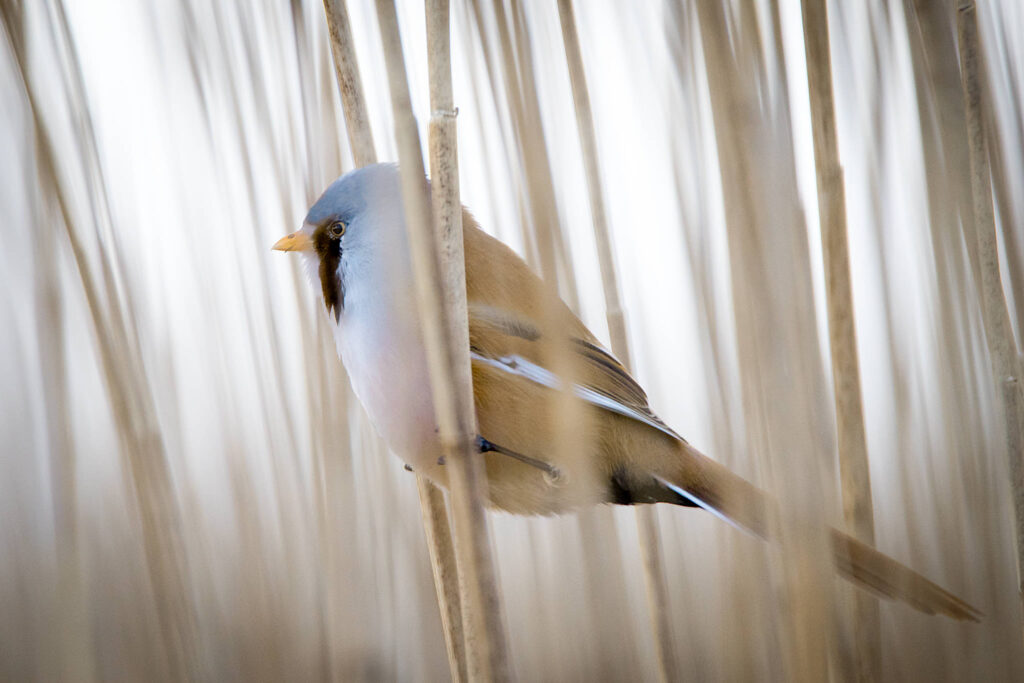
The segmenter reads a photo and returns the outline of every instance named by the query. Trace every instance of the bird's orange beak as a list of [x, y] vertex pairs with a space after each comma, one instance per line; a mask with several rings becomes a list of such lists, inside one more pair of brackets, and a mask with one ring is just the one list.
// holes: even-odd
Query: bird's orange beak
[[272, 249], [282, 251], [308, 251], [312, 249], [312, 242], [308, 235], [302, 231], [298, 231], [287, 235], [279, 240], [273, 245]]

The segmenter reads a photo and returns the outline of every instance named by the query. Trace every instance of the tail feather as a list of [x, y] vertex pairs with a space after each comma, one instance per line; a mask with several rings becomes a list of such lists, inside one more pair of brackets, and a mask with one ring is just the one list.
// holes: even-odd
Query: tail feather
[[[831, 528], [831, 543], [836, 571], [847, 580], [884, 598], [901, 601], [918, 610], [930, 614], [941, 614], [958, 620], [979, 621], [982, 613], [971, 605], [892, 558], [840, 531]], [[655, 474], [656, 481], [671, 492], [740, 528], [766, 539], [770, 537], [767, 521], [769, 509], [773, 503], [767, 494], [718, 463], [708, 458], [687, 443], [680, 442], [681, 458], [675, 461], [676, 471]]]
[[837, 572], [849, 581], [882, 597], [901, 601], [924, 613], [945, 615], [954, 619], [978, 622], [983, 614], [971, 605], [894, 559], [840, 531], [831, 529], [833, 557]]

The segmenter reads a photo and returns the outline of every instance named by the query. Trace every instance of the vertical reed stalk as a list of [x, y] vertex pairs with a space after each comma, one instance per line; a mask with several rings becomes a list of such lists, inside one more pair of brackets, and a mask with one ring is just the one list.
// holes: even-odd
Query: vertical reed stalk
[[[959, 62], [956, 54], [954, 17], [950, 6], [939, 3], [905, 0], [903, 5], [914, 75], [914, 88], [927, 195], [927, 227], [935, 274], [936, 308], [935, 325], [937, 364], [944, 371], [935, 375], [935, 391], [945, 415], [957, 415], [957, 420], [944, 420], [935, 447], [951, 455], [970, 452], [977, 445], [976, 426], [985, 423], [978, 403], [964, 405], [961, 398], [978, 392], [979, 383], [968, 370], [966, 359], [982, 351], [975, 346], [974, 337], [961, 333], [972, 324], [971, 311], [976, 311], [980, 301], [971, 296], [971, 282], [980, 283], [980, 270], [970, 264], [977, 263], [975, 225], [971, 204], [970, 176]], [[942, 504], [929, 511], [937, 529], [955, 529], [954, 505]], [[982, 462], [954, 459], [951, 464], [961, 470], [955, 477], [968, 482], [986, 467]], [[906, 383], [910, 378], [904, 368], [894, 368], [895, 396], [911, 398], [913, 391]], [[901, 434], [901, 476], [912, 477], [910, 465], [914, 443]], [[896, 410], [909, 419], [913, 409], [900, 402]], [[916, 534], [910, 538], [911, 547], [923, 548], [922, 538]], [[896, 264], [902, 260], [884, 251], [880, 259]], [[951, 568], [964, 565], [953, 560]], [[959, 488], [953, 492], [954, 500], [959, 494]]]
[[[986, 115], [985, 121], [992, 136], [989, 146], [990, 160], [995, 203], [1001, 226], [1000, 232], [1005, 242], [1005, 253], [1010, 292], [1024, 293], [1024, 213], [1020, 205], [1021, 198], [1014, 193], [1020, 184], [1020, 178], [1008, 164], [1014, 158], [1019, 146], [1013, 144], [1012, 140], [1024, 141], [1024, 112], [1018, 109], [1014, 112], [1013, 121], [1007, 132], [1000, 126], [994, 111], [995, 106], [985, 107]], [[1011, 314], [1017, 323], [1018, 335], [1024, 339], [1024, 294], [1017, 294], [1014, 298]], [[1012, 82], [1010, 87], [1014, 101], [1024, 104], [1018, 88], [1011, 87], [1017, 84]]]
[[[963, 86], [971, 176], [972, 203], [978, 242], [978, 255], [982, 278], [983, 317], [997, 392], [1003, 400], [1005, 439], [1011, 476], [1012, 493], [1016, 517], [1018, 578], [1024, 577], [1024, 402], [1020, 379], [1020, 362], [1017, 355], [1001, 278], [993, 210], [989, 163], [982, 106], [981, 60], [976, 8], [973, 0], [967, 0], [958, 7], [957, 19], [962, 82]], [[1024, 578], [1017, 597], [1024, 600]]]
[[[956, 34], [955, 19], [949, 3], [926, 0], [902, 0], [915, 69], [920, 100], [927, 100], [929, 110], [923, 115], [929, 117], [924, 135], [930, 139], [927, 146], [939, 148], [927, 152], [939, 151], [926, 174], [932, 181], [941, 179], [944, 205], [942, 220], [952, 222], [959, 217], [972, 275], [977, 282], [981, 279], [977, 255], [977, 239], [974, 233], [974, 218], [971, 205], [971, 192], [963, 97], [955, 38]], [[955, 236], [956, 225], [941, 226]], [[934, 127], [935, 135], [927, 133], [927, 127]], [[940, 218], [933, 215], [933, 222]]]
[[476, 432], [469, 358], [464, 259], [452, 258], [462, 250], [461, 214], [451, 207], [443, 236], [445, 247], [440, 255], [431, 222], [431, 206], [424, 174], [419, 135], [411, 104], [400, 35], [393, 0], [377, 0], [376, 7], [383, 45], [400, 159], [402, 190], [420, 316], [441, 442], [447, 459], [455, 535], [455, 552], [459, 571], [469, 679], [503, 681], [509, 677], [504, 630], [496, 584], [489, 534], [483, 505], [486, 482], [474, 445]]
[[[443, 494], [432, 482], [417, 474], [417, 483], [425, 532], [453, 681], [466, 680], [465, 643], [456, 562], [449, 521]], [[352, 38], [345, 0], [324, 0], [325, 9], [336, 73], [350, 145], [356, 166], [365, 166], [376, 162], [376, 155]]]
[[[847, 231], [844, 174], [839, 158], [831, 64], [830, 41], [826, 0], [802, 0], [803, 22], [824, 265], [826, 277], [827, 311], [831, 354], [840, 476], [845, 524], [855, 537], [874, 546], [874, 521], [868, 456], [863, 414]], [[878, 600], [862, 591], [854, 594], [854, 636], [856, 652], [856, 678], [861, 681], [877, 680], [880, 672], [881, 640]]]
[[354, 160], [357, 167], [376, 163], [376, 156], [368, 114], [356, 57], [349, 19], [345, 0], [324, 0], [324, 5], [335, 68], [335, 72], [341, 98], [349, 140]]
[[[426, 13], [428, 61], [431, 113], [429, 135], [430, 174], [432, 182], [433, 229], [443, 268], [445, 304], [453, 314], [450, 320], [450, 338], [459, 339], [459, 334], [465, 335], [466, 315], [464, 258], [462, 230], [462, 210], [460, 198], [457, 147], [456, 112], [453, 101], [450, 45], [450, 8], [448, 0], [426, 0]], [[468, 605], [460, 598], [456, 566], [442, 566], [434, 562], [434, 573], [438, 594], [447, 596], [441, 605], [449, 663], [453, 682], [466, 681], [468, 675], [463, 624], [470, 623], [468, 614], [463, 618], [462, 610]], [[450, 528], [445, 518], [432, 525], [439, 528], [434, 534], [440, 551], [432, 554], [441, 557], [454, 557]], [[444, 511], [442, 494], [433, 484], [420, 477], [421, 500], [427, 499]], [[464, 370], [469, 372], [468, 347], [457, 352], [465, 355]], [[468, 385], [472, 393], [471, 377], [459, 377], [458, 381]]]
[[[612, 351], [629, 370], [633, 366], [617, 281], [617, 276], [605, 210], [605, 205], [600, 175], [593, 115], [577, 32], [572, 0], [557, 0], [562, 34], [575, 109], [592, 216]], [[657, 517], [652, 507], [638, 506], [636, 510], [639, 541], [659, 674], [661, 681], [677, 680], [678, 675], [673, 654], [667, 583], [665, 579]]]
[[[90, 681], [96, 678], [82, 571], [80, 532], [78, 521], [78, 487], [76, 477], [76, 450], [72, 434], [66, 353], [66, 340], [59, 268], [58, 230], [53, 225], [52, 211], [41, 221], [43, 210], [38, 210], [32, 224], [46, 228], [34, 244], [37, 269], [37, 328], [44, 399], [47, 406], [47, 432], [57, 571], [55, 595], [57, 623], [55, 627], [57, 670], [61, 680]], [[51, 179], [40, 173], [38, 179], [45, 198], [53, 191]]]
[[[806, 230], [797, 193], [784, 70], [781, 62], [778, 8], [774, 4], [763, 28], [751, 4], [739, 4], [740, 16], [726, 17], [729, 8], [711, 0], [697, 2], [706, 60], [724, 198], [744, 412], [752, 455], [763, 464], [776, 491], [782, 492], [778, 533], [785, 608], [779, 621], [786, 673], [788, 680], [818, 681], [827, 679], [831, 607], [831, 567], [820, 521], [827, 478], [823, 455], [832, 451], [823, 441], [821, 401], [824, 377], [816, 359], [819, 351], [814, 321]], [[761, 44], [764, 35], [775, 49], [766, 53]], [[764, 87], [773, 83], [770, 97]], [[749, 150], [760, 150], [756, 159]]]
[[[49, 126], [39, 107], [38, 82], [31, 76], [22, 15], [10, 5], [0, 5], [0, 12], [13, 47], [18, 70], [35, 130], [37, 153], [43, 185], [58, 208], [82, 286], [92, 324], [103, 378], [118, 434], [123, 464], [132, 484], [129, 496], [138, 507], [143, 548], [169, 674], [176, 679], [198, 677], [198, 648], [194, 607], [186, 587], [186, 571], [180, 513], [175, 496], [164, 442], [158, 426], [153, 401], [130, 328], [108, 278], [97, 278], [90, 262], [79, 223], [73, 213]], [[117, 258], [99, 246], [102, 272], [110, 273], [109, 261]], [[95, 151], [95, 141], [89, 128], [84, 148]], [[79, 83], [69, 91], [80, 92], [83, 86]], [[99, 218], [95, 215], [94, 229], [99, 232]], [[84, 109], [83, 101], [71, 103]]]
[[[521, 166], [526, 185], [530, 219], [535, 235], [536, 254], [534, 260], [539, 263], [541, 277], [553, 287], [561, 287], [570, 306], [577, 309], [575, 285], [568, 277], [559, 278], [557, 254], [562, 253], [563, 266], [568, 263], [558, 218], [554, 181], [549, 157], [543, 135], [540, 107], [536, 89], [528, 36], [524, 35], [515, 19], [521, 9], [514, 0], [508, 10], [503, 6], [495, 6], [493, 10], [497, 31], [507, 99]], [[511, 26], [507, 12], [514, 14]], [[481, 37], [487, 47], [482, 25]]]
[[468, 681], [464, 634], [462, 630], [462, 609], [459, 591], [457, 566], [454, 561], [441, 561], [445, 558], [454, 558], [454, 547], [442, 490], [425, 477], [417, 475], [417, 480], [424, 526], [430, 552], [435, 588], [438, 598], [450, 671], [453, 683], [464, 683]]
[[[481, 2], [476, 0], [471, 3], [472, 16], [492, 88], [496, 110], [506, 105], [499, 98], [498, 85], [504, 85], [511, 132], [504, 136], [512, 143], [507, 154], [510, 160], [518, 164], [527, 190], [520, 195], [523, 205], [524, 256], [531, 267], [542, 275], [551, 288], [560, 288], [571, 309], [579, 309], [570, 259], [562, 242], [549, 157], [541, 126], [539, 105], [534, 82], [532, 58], [526, 48], [529, 41], [517, 32], [513, 38], [504, 7], [489, 7], [486, 14]], [[576, 519], [588, 611], [587, 621], [594, 625], [596, 632], [584, 645], [583, 671], [612, 679], [634, 676], [639, 664], [633, 631], [623, 632], [617, 620], [628, 608], [621, 545], [612, 509], [592, 508], [579, 511]], [[556, 449], [566, 456], [565, 447], [584, 452], [568, 425], [577, 424], [580, 417], [572, 399], [564, 394], [553, 399], [552, 424], [558, 424]], [[551, 368], [561, 373], [572, 357], [563, 346], [558, 344]], [[498, 41], [489, 40], [487, 24], [492, 17]]]
[[[531, 42], [522, 5], [518, 0], [510, 0], [507, 9], [498, 6], [495, 11], [505, 61], [508, 92], [512, 108], [523, 167], [522, 172], [527, 184], [532, 218], [542, 277], [551, 289], [561, 294], [572, 310], [579, 311], [579, 299], [572, 267], [571, 257], [558, 216], [554, 179], [543, 127]], [[553, 450], [563, 462], [575, 457], [585, 457], [590, 451], [589, 434], [584, 432], [582, 442], [577, 427], [583, 420], [582, 405], [565, 384], [565, 388], [550, 398], [551, 424], [555, 425]], [[549, 367], [557, 375], [563, 377], [578, 376], [578, 357], [570, 348], [565, 338], [552, 345]], [[557, 325], [557, 307], [553, 298], [546, 301], [540, 315], [544, 327]]]

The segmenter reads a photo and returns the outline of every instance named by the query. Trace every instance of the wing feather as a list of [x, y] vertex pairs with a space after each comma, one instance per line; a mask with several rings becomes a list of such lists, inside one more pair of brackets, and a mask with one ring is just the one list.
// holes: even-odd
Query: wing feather
[[562, 379], [546, 365], [546, 360], [552, 357], [552, 345], [562, 343], [574, 355], [567, 365], [573, 372], [572, 383], [576, 396], [590, 404], [644, 423], [676, 439], [683, 440], [651, 411], [644, 391], [615, 357], [595, 342], [577, 337], [557, 338], [543, 333], [538, 324], [508, 311], [491, 306], [475, 304], [469, 306], [470, 347], [472, 360], [527, 379], [537, 384], [556, 390], [563, 388]]

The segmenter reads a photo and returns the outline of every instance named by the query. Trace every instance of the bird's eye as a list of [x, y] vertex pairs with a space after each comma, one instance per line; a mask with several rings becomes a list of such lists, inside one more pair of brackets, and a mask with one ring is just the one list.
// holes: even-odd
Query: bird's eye
[[341, 221], [337, 221], [332, 224], [329, 229], [331, 236], [336, 238], [340, 238], [345, 232], [347, 227], [345, 223]]

